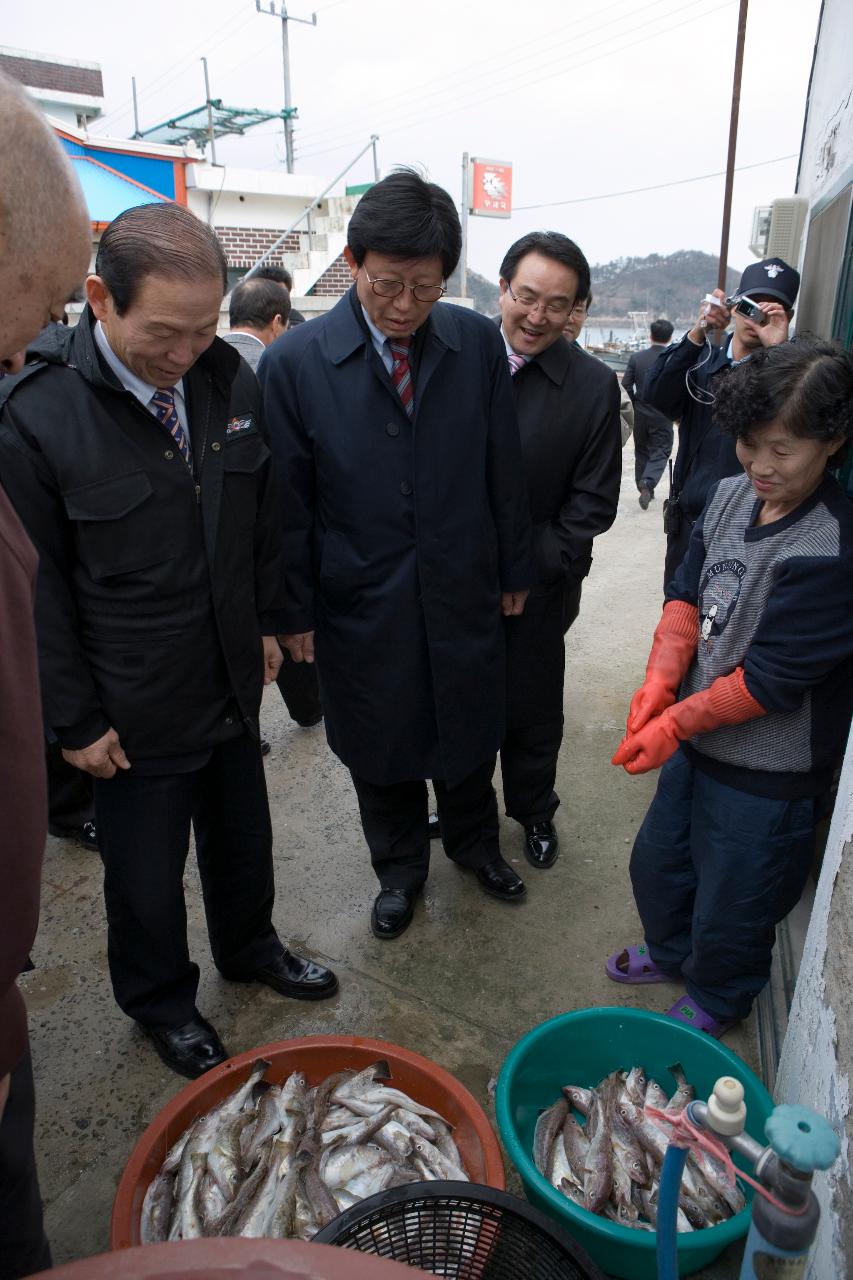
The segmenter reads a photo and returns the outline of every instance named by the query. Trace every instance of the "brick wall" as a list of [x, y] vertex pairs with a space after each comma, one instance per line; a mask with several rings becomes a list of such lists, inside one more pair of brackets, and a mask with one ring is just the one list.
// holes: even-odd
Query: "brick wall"
[[346, 293], [352, 283], [352, 278], [348, 267], [342, 254], [328, 267], [309, 291], [309, 296], [331, 296], [338, 297]]
[[[229, 267], [248, 268], [280, 238], [281, 231], [276, 229], [218, 226], [214, 229], [225, 251]], [[284, 242], [268, 261], [276, 265], [287, 264], [288, 255], [298, 253], [301, 248], [301, 239], [299, 233], [294, 232], [289, 234]]]
[[103, 98], [103, 76], [100, 70], [48, 62], [4, 54], [0, 56], [0, 69], [12, 78], [29, 87], [93, 96]]

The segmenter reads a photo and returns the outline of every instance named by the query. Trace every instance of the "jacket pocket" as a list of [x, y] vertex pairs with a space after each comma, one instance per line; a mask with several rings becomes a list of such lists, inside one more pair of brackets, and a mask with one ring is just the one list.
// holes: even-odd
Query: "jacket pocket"
[[67, 516], [76, 526], [80, 559], [92, 578], [96, 580], [134, 571], [173, 558], [174, 550], [170, 543], [169, 531], [153, 509], [153, 485], [145, 470], [136, 470], [62, 492]]
[[239, 437], [226, 443], [223, 460], [225, 496], [239, 529], [252, 529], [256, 523], [262, 490], [262, 481], [259, 473], [272, 455], [257, 433], [249, 436]]

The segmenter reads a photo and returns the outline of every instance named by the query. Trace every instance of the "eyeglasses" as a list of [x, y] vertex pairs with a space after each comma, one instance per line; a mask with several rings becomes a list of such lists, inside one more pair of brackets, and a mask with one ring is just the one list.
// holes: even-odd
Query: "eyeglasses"
[[390, 298], [398, 296], [405, 290], [409, 289], [416, 300], [425, 303], [435, 303], [446, 293], [446, 288], [441, 285], [428, 285], [420, 284], [413, 286], [407, 284], [400, 280], [384, 279], [372, 279], [366, 269], [362, 267], [366, 278], [372, 289], [378, 296]]
[[526, 291], [522, 291], [516, 294], [508, 283], [507, 289], [513, 301], [531, 311], [541, 308], [545, 314], [557, 320], [565, 321], [570, 314], [577, 310], [576, 306], [567, 302], [549, 302], [545, 303]]

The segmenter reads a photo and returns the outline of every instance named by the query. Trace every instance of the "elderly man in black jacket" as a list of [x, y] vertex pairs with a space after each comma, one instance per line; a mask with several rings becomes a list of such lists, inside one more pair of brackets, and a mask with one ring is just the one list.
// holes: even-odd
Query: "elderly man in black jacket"
[[559, 232], [533, 232], [511, 245], [500, 268], [501, 331], [512, 376], [512, 389], [520, 427], [523, 463], [533, 523], [537, 576], [523, 615], [505, 619], [508, 677], [507, 734], [500, 753], [506, 812], [525, 827], [525, 854], [533, 867], [550, 868], [560, 848], [553, 820], [559, 801], [555, 791], [556, 766], [563, 730], [564, 635], [578, 614], [582, 582], [591, 568], [593, 538], [609, 528], [616, 515], [621, 473], [620, 393], [615, 375], [604, 365], [562, 334], [577, 301], [586, 301], [590, 291], [589, 265], [577, 245]]
[[41, 556], [36, 611], [45, 718], [69, 762], [93, 775], [100, 850], [104, 862], [110, 970], [117, 1002], [148, 1033], [166, 1065], [192, 1078], [225, 1059], [223, 1043], [195, 1006], [199, 969], [189, 958], [182, 879], [192, 821], [213, 956], [225, 978], [266, 983], [284, 995], [318, 999], [336, 990], [335, 975], [283, 948], [271, 921], [274, 894], [270, 820], [259, 745], [258, 718], [262, 687], [275, 677], [281, 659], [275, 635], [281, 599], [281, 564], [273, 466], [261, 427], [259, 387], [240, 356], [215, 336], [225, 279], [225, 258], [212, 230], [178, 205], [154, 204], [126, 211], [102, 235], [95, 273], [87, 279], [88, 308], [66, 342], [26, 369], [6, 396], [0, 419], [0, 477]]

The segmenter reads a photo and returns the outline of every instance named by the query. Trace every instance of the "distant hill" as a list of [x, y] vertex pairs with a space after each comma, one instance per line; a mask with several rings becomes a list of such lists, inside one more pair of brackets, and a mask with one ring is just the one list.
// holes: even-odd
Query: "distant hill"
[[[627, 320], [629, 311], [648, 311], [651, 318], [668, 318], [674, 322], [693, 320], [702, 297], [716, 286], [718, 260], [716, 256], [698, 251], [683, 250], [666, 256], [655, 254], [642, 258], [630, 257], [592, 266], [591, 271], [595, 319], [612, 321]], [[497, 313], [499, 293], [497, 284], [473, 271], [468, 270], [468, 290], [477, 310], [489, 315]], [[727, 292], [733, 293], [740, 277], [740, 270], [729, 268], [727, 275]], [[459, 269], [448, 281], [448, 294], [459, 296]]]
[[[684, 250], [665, 256], [655, 254], [642, 258], [620, 258], [605, 264], [596, 264], [591, 269], [592, 289], [594, 297], [593, 312], [596, 318], [613, 320], [627, 316], [630, 311], [648, 311], [651, 318], [669, 318], [672, 322], [694, 320], [703, 295], [716, 287], [718, 260], [716, 256], [697, 251]], [[741, 272], [730, 267], [727, 273], [727, 293], [735, 291]]]
[[[467, 273], [468, 293], [474, 302], [475, 309], [487, 315], [496, 315], [498, 311], [499, 288], [496, 282], [492, 281], [469, 269]], [[454, 297], [459, 296], [460, 283], [460, 272], [458, 266], [447, 282], [447, 291], [449, 296]]]

